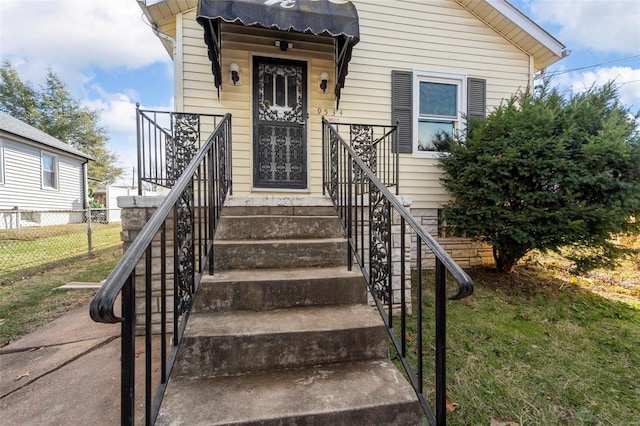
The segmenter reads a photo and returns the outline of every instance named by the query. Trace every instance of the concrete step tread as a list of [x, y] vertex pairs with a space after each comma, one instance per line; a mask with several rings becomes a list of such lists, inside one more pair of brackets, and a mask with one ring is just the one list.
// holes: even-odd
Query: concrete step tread
[[215, 240], [215, 245], [250, 245], [261, 244], [265, 245], [272, 244], [285, 244], [289, 245], [296, 244], [314, 244], [337, 243], [342, 243], [348, 240], [345, 238], [309, 238], [307, 239], [275, 239], [253, 240]]
[[328, 279], [335, 278], [362, 278], [362, 272], [355, 267], [350, 271], [344, 266], [336, 267], [298, 268], [253, 269], [239, 270], [214, 271], [214, 275], [206, 275], [202, 277], [201, 285], [205, 283], [234, 282], [263, 281], [283, 281], [305, 279], [324, 278]]
[[384, 327], [376, 309], [365, 304], [354, 305], [320, 306], [278, 309], [266, 311], [234, 311], [218, 313], [193, 313], [190, 317], [185, 334], [185, 338], [211, 337], [218, 336], [251, 336], [269, 334], [279, 334], [313, 332], [380, 327]]
[[194, 379], [171, 379], [164, 397], [157, 425], [220, 425], [224, 424], [263, 425], [318, 425], [322, 424], [341, 425], [421, 425], [420, 407], [413, 389], [389, 360], [370, 361], [340, 364], [329, 364], [302, 369], [281, 370], [249, 375]]
[[225, 219], [234, 220], [239, 220], [245, 218], [263, 218], [288, 219], [286, 218], [295, 219], [305, 218], [314, 219], [338, 219], [336, 215], [306, 215], [284, 214], [243, 214], [241, 215], [237, 215], [225, 217]]

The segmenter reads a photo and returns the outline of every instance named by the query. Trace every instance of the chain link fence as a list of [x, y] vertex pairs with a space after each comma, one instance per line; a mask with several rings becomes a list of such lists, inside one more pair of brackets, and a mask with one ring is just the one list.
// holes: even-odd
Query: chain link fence
[[90, 255], [95, 251], [121, 245], [120, 235], [121, 229], [120, 209], [96, 209], [86, 210], [0, 210], [0, 283], [5, 276], [26, 269], [42, 266], [77, 257]]

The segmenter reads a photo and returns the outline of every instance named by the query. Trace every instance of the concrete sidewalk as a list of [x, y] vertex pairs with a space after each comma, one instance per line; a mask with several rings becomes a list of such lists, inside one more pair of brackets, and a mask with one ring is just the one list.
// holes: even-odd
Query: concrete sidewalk
[[89, 318], [89, 309], [87, 305], [68, 313], [44, 327], [5, 347], [0, 350], [0, 425], [119, 425], [120, 404], [120, 324], [96, 324]]

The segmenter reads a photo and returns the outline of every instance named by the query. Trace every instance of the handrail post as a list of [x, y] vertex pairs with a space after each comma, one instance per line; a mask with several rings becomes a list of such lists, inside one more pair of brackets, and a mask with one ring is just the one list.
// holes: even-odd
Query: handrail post
[[142, 121], [142, 116], [140, 110], [140, 103], [136, 103], [136, 122], [137, 144], [137, 156], [138, 172], [137, 181], [138, 191], [138, 195], [142, 195], [142, 160], [142, 149], [143, 139], [141, 134], [142, 126], [141, 119]]
[[135, 403], [135, 324], [136, 320], [135, 311], [135, 270], [127, 279], [122, 290], [122, 317], [123, 319], [121, 331], [121, 425], [125, 426], [130, 426], [134, 424]]
[[327, 134], [326, 123], [323, 117], [322, 122], [322, 151], [321, 149], [322, 155], [322, 193], [324, 197], [326, 194], [325, 183], [326, 185], [326, 162], [327, 164], [326, 155], [327, 150], [326, 147], [326, 132]]
[[441, 260], [436, 257], [435, 274], [435, 299], [436, 310], [435, 321], [436, 335], [435, 339], [436, 343], [435, 363], [436, 373], [436, 417], [438, 425], [442, 426], [446, 425], [446, 299], [446, 270]]
[[352, 203], [353, 171], [353, 162], [350, 160], [348, 160], [348, 174], [347, 181], [348, 179], [347, 196], [347, 260], [348, 270], [351, 271], [352, 269], [352, 261], [351, 250], [350, 246], [352, 238]]

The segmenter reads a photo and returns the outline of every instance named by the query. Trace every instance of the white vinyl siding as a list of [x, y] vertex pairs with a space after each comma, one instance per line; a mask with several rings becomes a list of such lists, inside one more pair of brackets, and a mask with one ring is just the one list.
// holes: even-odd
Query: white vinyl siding
[[[391, 75], [393, 70], [412, 72], [425, 69], [434, 74], [452, 74], [486, 80], [486, 108], [490, 109], [518, 90], [526, 88], [530, 78], [530, 57], [452, 0], [385, 0], [352, 0], [358, 12], [360, 27], [360, 41], [354, 48], [340, 102], [340, 107], [334, 117], [335, 99], [333, 89], [335, 82], [333, 38], [275, 32], [227, 24], [222, 25], [222, 85], [219, 101], [203, 36], [203, 29], [195, 20], [195, 10], [176, 16], [181, 21], [176, 27], [179, 31], [176, 36], [181, 47], [176, 63], [182, 62], [182, 82], [176, 84], [177, 111], [233, 114], [233, 160], [234, 194], [250, 196], [252, 177], [251, 123], [252, 55], [307, 61], [308, 67], [309, 106], [308, 139], [310, 194], [321, 195], [321, 115], [326, 111], [329, 119], [344, 123], [391, 124]], [[425, 158], [408, 153], [400, 155], [400, 192], [411, 196], [415, 208], [439, 208], [449, 199], [440, 182], [441, 175], [437, 158]], [[229, 82], [229, 66], [232, 62], [239, 64], [242, 84], [234, 87]], [[328, 94], [322, 94], [317, 91], [319, 76], [326, 71], [330, 77]], [[295, 46], [284, 53], [274, 46], [274, 40], [290, 40]]]
[[33, 145], [13, 140], [5, 139], [3, 143], [4, 147], [4, 184], [0, 186], [0, 210], [17, 207], [24, 210], [34, 209], [41, 210], [82, 209], [84, 197], [83, 166], [84, 160], [73, 157], [68, 157], [62, 153], [56, 154], [58, 166], [58, 189], [54, 191], [50, 189], [42, 189], [41, 149]]

